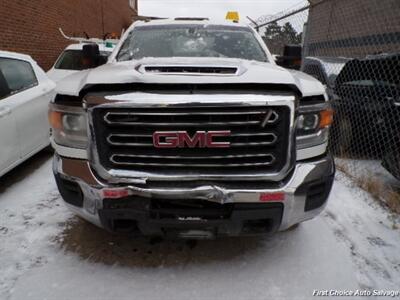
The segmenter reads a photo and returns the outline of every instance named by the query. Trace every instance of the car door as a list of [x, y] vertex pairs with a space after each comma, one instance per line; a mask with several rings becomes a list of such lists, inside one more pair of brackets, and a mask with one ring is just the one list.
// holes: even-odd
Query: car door
[[2, 59], [0, 56], [0, 176], [4, 174], [11, 167], [18, 161], [20, 156], [19, 141], [17, 133], [15, 117], [13, 113], [13, 109], [15, 104], [12, 96], [11, 95], [11, 91], [5, 78], [1, 70], [1, 63]]
[[[48, 79], [45, 73], [35, 62], [31, 62], [32, 72], [33, 70], [32, 79], [34, 75], [37, 81], [37, 85], [31, 85], [31, 87], [25, 91], [21, 93], [21, 95], [26, 94], [26, 98], [22, 102], [22, 103], [17, 109], [16, 115], [17, 129], [21, 132], [20, 136], [22, 137], [21, 146], [21, 151], [23, 156], [29, 155], [42, 149], [50, 144], [49, 133], [50, 135], [50, 128], [48, 120], [48, 108], [50, 100], [54, 97], [54, 93], [55, 83], [54, 83]], [[27, 81], [27, 85], [31, 84], [30, 76]]]
[[10, 86], [15, 92], [13, 96], [15, 104], [13, 114], [15, 118], [20, 146], [21, 158], [25, 158], [49, 144], [49, 127], [47, 119], [48, 104], [50, 99], [50, 95], [53, 88], [44, 82], [43, 85], [38, 79], [33, 67], [33, 62], [21, 60], [10, 60], [3, 63], [4, 74]]

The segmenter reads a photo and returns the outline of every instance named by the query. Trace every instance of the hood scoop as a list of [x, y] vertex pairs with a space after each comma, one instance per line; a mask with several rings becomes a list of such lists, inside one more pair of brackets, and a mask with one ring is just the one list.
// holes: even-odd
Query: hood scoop
[[141, 73], [167, 75], [206, 75], [210, 76], [216, 75], [229, 76], [235, 76], [239, 75], [239, 67], [223, 66], [207, 66], [201, 65], [203, 66], [193, 65], [142, 65], [138, 68]]

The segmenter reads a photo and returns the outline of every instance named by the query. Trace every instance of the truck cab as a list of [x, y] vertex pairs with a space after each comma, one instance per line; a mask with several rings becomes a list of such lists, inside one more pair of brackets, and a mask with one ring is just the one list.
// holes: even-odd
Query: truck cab
[[[47, 73], [48, 77], [56, 83], [68, 76], [76, 73], [83, 70], [92, 68], [93, 67], [87, 59], [85, 59], [84, 50], [83, 50], [85, 45], [89, 45], [89, 43], [85, 43], [75, 43], [70, 45], [65, 48], [58, 58], [55, 63], [52, 67]], [[99, 53], [101, 57], [101, 60], [104, 64], [113, 51], [115, 46], [112, 44], [106, 45], [105, 43], [96, 44], [99, 49]]]

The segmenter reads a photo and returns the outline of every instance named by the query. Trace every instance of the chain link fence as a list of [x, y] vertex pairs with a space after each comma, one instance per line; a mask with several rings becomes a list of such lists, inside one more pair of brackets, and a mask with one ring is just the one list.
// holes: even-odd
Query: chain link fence
[[257, 24], [256, 28], [262, 36], [272, 54], [277, 55], [283, 55], [284, 45], [303, 45], [304, 31], [308, 16], [309, 6], [305, 0], [305, 3], [297, 5], [275, 15], [271, 15], [263, 16], [257, 19]]
[[273, 54], [282, 55], [283, 46], [289, 44], [302, 45], [302, 57], [301, 70], [321, 81], [326, 87], [332, 106], [335, 111], [335, 121], [331, 130], [330, 149], [335, 156], [337, 168], [354, 182], [368, 191], [376, 198], [383, 201], [395, 211], [400, 212], [400, 20], [400, 0], [316, 0], [305, 2], [296, 7], [277, 15], [259, 18], [257, 28]]

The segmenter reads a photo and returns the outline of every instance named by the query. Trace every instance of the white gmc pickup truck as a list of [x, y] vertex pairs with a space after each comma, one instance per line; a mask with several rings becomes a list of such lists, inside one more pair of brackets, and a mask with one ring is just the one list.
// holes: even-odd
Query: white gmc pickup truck
[[[106, 64], [95, 69], [80, 72], [59, 82], [57, 96], [50, 106], [49, 116], [52, 128], [52, 144], [55, 150], [53, 169], [60, 193], [69, 207], [81, 217], [112, 232], [138, 233], [149, 236], [170, 236], [186, 238], [207, 238], [253, 234], [266, 234], [284, 230], [318, 215], [326, 204], [332, 185], [335, 171], [332, 158], [327, 152], [328, 132], [333, 119], [323, 85], [307, 74], [278, 67], [259, 35], [249, 26], [227, 22], [215, 23], [205, 20], [181, 19], [136, 22], [126, 32]], [[94, 46], [85, 50], [95, 58], [99, 50]]]

